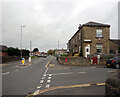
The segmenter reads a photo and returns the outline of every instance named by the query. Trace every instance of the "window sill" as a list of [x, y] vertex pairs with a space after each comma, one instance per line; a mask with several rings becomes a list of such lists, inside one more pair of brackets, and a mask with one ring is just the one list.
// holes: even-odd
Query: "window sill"
[[99, 39], [100, 38], [105, 38], [103, 37], [95, 37]]

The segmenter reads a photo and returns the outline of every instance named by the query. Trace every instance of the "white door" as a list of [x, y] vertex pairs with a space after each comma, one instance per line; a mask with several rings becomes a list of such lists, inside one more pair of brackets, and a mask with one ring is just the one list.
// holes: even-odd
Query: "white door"
[[85, 48], [85, 57], [88, 57], [86, 56], [90, 54], [90, 48], [91, 47], [87, 46]]

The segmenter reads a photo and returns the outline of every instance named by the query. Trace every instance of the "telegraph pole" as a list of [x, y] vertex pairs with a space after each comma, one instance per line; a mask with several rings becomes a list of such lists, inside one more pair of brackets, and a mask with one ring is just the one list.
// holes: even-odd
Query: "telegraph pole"
[[22, 58], [22, 28], [27, 26], [21, 26], [21, 52], [20, 56], [21, 54], [21, 60]]
[[32, 50], [32, 41], [30, 41], [30, 53]]
[[58, 41], [58, 50], [59, 48], [59, 39]]

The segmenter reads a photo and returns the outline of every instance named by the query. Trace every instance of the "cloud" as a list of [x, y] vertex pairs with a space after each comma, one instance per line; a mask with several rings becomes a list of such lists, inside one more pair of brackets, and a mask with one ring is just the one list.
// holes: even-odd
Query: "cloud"
[[59, 39], [60, 43], [60, 48], [66, 48], [66, 44], [68, 41], [77, 30], [80, 23], [85, 23], [91, 20], [109, 24], [112, 26], [111, 29], [111, 38], [117, 38], [117, 4], [118, 0], [105, 0], [107, 1], [101, 0], [39, 0], [41, 1], [35, 0], [28, 0], [22, 1], [18, 0], [16, 3], [15, 0], [11, 0], [15, 2], [9, 2], [6, 0], [6, 2], [2, 3], [2, 9], [3, 7], [2, 13], [3, 19], [2, 17], [3, 23], [3, 44], [8, 45], [6, 46], [11, 46], [20, 48], [20, 42], [21, 36], [20, 27], [23, 25], [27, 26], [23, 28], [23, 48], [25, 48], [29, 49], [29, 41], [32, 41], [32, 48], [37, 47], [42, 51], [46, 51], [51, 48], [57, 48], [58, 43], [57, 42]]

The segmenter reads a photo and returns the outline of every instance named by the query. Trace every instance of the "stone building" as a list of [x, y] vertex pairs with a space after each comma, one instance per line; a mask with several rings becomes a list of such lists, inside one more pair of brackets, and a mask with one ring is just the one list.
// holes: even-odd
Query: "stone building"
[[78, 53], [82, 52], [83, 54], [83, 56], [87, 57], [88, 55], [101, 54], [109, 54], [110, 48], [109, 44], [109, 40], [110, 34], [109, 36], [110, 30], [110, 25], [106, 24], [98, 23], [90, 21], [90, 22], [87, 23], [79, 26], [78, 30], [69, 41], [67, 45], [68, 45], [69, 53], [71, 54]]
[[55, 49], [55, 53], [56, 55], [60, 55], [67, 54], [67, 49]]
[[119, 40], [117, 39], [110, 39], [110, 54], [114, 54], [118, 55], [118, 50], [120, 47], [120, 38]]
[[0, 46], [0, 56], [4, 57], [2, 56], [8, 56], [7, 48], [8, 50], [7, 46], [1, 45]]

